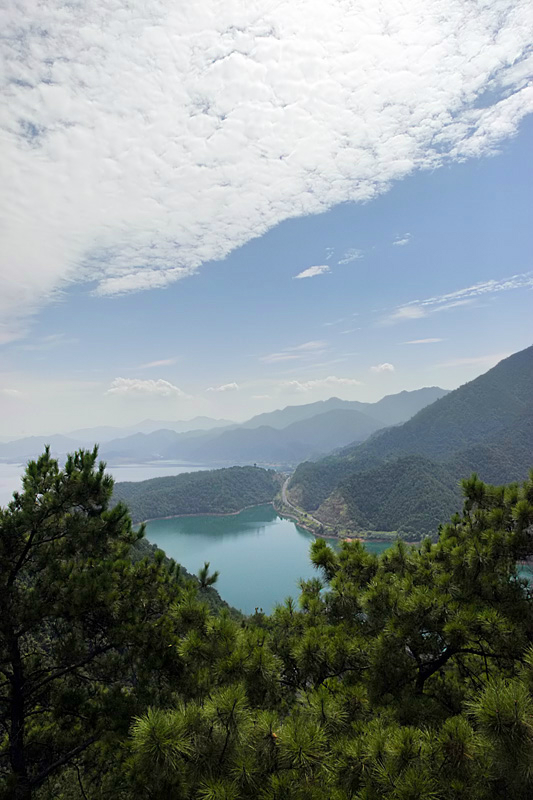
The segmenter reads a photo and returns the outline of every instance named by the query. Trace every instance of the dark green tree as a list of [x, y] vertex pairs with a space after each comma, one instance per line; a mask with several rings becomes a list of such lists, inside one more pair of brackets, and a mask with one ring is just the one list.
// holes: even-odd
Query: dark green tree
[[[0, 514], [0, 722], [3, 728], [0, 751], [1, 786], [6, 797], [30, 799], [38, 787], [67, 765], [77, 763], [92, 748], [110, 746], [114, 736], [125, 735], [132, 715], [146, 704], [146, 683], [142, 680], [150, 669], [175, 668], [168, 663], [169, 629], [162, 614], [178, 593], [173, 567], [163, 567], [162, 555], [133, 564], [128, 553], [144, 531], [134, 532], [125, 506], [108, 509], [114, 481], [97, 462], [97, 449], [69, 456], [62, 471], [47, 449], [42, 457], [28, 465], [21, 490]], [[152, 698], [163, 691], [160, 680], [150, 689]]]
[[210, 562], [204, 562], [204, 566], [200, 568], [197, 575], [200, 587], [200, 589], [206, 589], [216, 583], [219, 577], [219, 571], [216, 571], [210, 574], [209, 571], [210, 566]]
[[344, 542], [337, 551], [320, 539], [312, 545], [312, 559], [322, 577], [301, 581], [299, 604], [289, 599], [270, 616], [260, 613], [236, 622], [226, 611], [213, 616], [199, 599], [211, 591], [208, 562], [198, 576], [204, 590], [180, 582], [159, 553], [150, 560], [133, 561], [130, 554], [136, 538], [124, 508], [107, 508], [112, 482], [96, 464], [96, 452], [73, 455], [62, 472], [47, 453], [27, 470], [23, 491], [0, 517], [2, 723], [5, 731], [1, 761], [4, 796], [45, 800], [172, 798], [179, 800], [508, 800], [529, 800], [533, 792], [533, 596], [516, 565], [533, 554], [533, 476], [523, 486], [490, 487], [473, 476], [463, 483], [464, 511], [441, 528], [438, 541], [411, 547], [399, 542], [377, 558], [359, 542]]

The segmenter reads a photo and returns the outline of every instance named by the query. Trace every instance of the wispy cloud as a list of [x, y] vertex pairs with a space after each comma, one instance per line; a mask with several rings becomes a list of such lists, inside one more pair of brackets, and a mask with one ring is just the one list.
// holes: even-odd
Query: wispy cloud
[[533, 271], [529, 272], [516, 274], [507, 278], [496, 280], [492, 279], [487, 281], [481, 282], [457, 291], [421, 300], [415, 300], [396, 309], [381, 321], [384, 323], [391, 323], [398, 322], [426, 317], [435, 312], [444, 311], [471, 304], [479, 297], [484, 295], [522, 289], [533, 289]]
[[329, 376], [321, 379], [316, 379], [305, 381], [285, 381], [281, 384], [284, 389], [300, 392], [307, 392], [318, 389], [327, 388], [355, 386], [362, 385], [360, 381], [352, 378], [346, 378], [333, 376]]
[[312, 340], [296, 346], [285, 348], [289, 351], [296, 352], [323, 351], [327, 345], [327, 342], [323, 340]]
[[0, 388], [0, 394], [1, 394], [8, 397], [15, 397], [13, 398], [19, 397], [23, 394], [20, 390], [12, 388]]
[[217, 387], [210, 387], [205, 391], [212, 392], [227, 392], [238, 391], [239, 387], [237, 383], [234, 382], [230, 383], [224, 384]]
[[260, 360], [265, 363], [274, 363], [286, 361], [298, 360], [304, 358], [312, 358], [324, 352], [327, 347], [327, 342], [323, 340], [312, 340], [299, 345], [285, 348], [284, 351], [272, 353], [262, 357]]
[[325, 260], [330, 261], [333, 256], [334, 252], [334, 248], [333, 247], [329, 247], [325, 249]]
[[424, 339], [417, 339], [403, 342], [403, 344], [414, 345], [425, 344], [438, 343], [446, 340], [439, 338], [426, 338]]
[[386, 362], [371, 367], [371, 371], [375, 373], [381, 373], [394, 372], [395, 368], [393, 364]]
[[312, 266], [304, 270], [298, 274], [294, 276], [294, 279], [302, 279], [315, 277], [330, 272], [330, 267], [327, 265], [318, 265], [316, 266]]
[[140, 365], [137, 369], [148, 369], [166, 366], [170, 366], [176, 364], [178, 358], [174, 357], [170, 358], [157, 360]]
[[454, 359], [435, 365], [436, 368], [455, 368], [463, 366], [474, 366], [479, 365], [493, 367], [501, 360], [511, 355], [510, 351], [502, 353], [491, 354], [473, 357], [462, 357]]
[[169, 382], [163, 379], [153, 380], [131, 379], [120, 377], [114, 379], [110, 387], [105, 393], [115, 395], [147, 395], [167, 397], [174, 396], [184, 398], [189, 397], [181, 389]]
[[265, 363], [275, 363], [287, 361], [296, 360], [300, 358], [297, 354], [284, 352], [277, 352], [279, 353], [274, 353], [261, 357], [261, 361]]
[[342, 258], [337, 262], [340, 265], [344, 265], [363, 258], [364, 255], [362, 250], [353, 248], [346, 251]]
[[393, 241], [393, 245], [396, 246], [404, 246], [408, 244], [411, 240], [412, 236], [411, 233], [406, 233], [404, 234]]
[[34, 352], [48, 351], [66, 345], [78, 343], [78, 339], [70, 336], [67, 336], [63, 333], [54, 334], [46, 335], [37, 340], [18, 345], [16, 349], [27, 351], [36, 351]]
[[533, 109], [533, 92], [524, 77], [532, 22], [531, 0], [503, 0], [499, 3], [450, 3], [446, 0], [414, 0], [398, 15], [394, 0], [347, 7], [343, 0], [318, 0], [306, 6], [306, 26], [301, 26], [302, 6], [288, 1], [221, 4], [213, 0], [188, 5], [132, 1], [120, 8], [109, 0], [42, 2], [19, 0], [3, 16], [3, 122], [0, 262], [5, 266], [0, 307], [2, 342], [22, 334], [24, 315], [35, 312], [67, 283], [94, 281], [98, 294], [109, 295], [168, 286], [289, 218], [321, 212], [343, 202], [367, 202], [413, 171], [493, 152], [501, 140], [515, 133], [521, 119]]

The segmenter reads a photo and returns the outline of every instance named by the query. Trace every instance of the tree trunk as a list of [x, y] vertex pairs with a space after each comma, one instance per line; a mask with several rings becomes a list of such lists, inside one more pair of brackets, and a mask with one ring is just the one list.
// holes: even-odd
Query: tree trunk
[[18, 639], [12, 629], [8, 631], [7, 639], [11, 663], [12, 673], [10, 677], [11, 687], [10, 718], [10, 743], [9, 752], [11, 768], [15, 778], [14, 793], [15, 800], [31, 800], [32, 792], [25, 756], [25, 725], [24, 674]]

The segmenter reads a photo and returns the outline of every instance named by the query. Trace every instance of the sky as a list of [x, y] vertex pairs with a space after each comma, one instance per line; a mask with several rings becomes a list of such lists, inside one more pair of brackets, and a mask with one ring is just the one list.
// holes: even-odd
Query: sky
[[241, 420], [267, 410], [336, 396], [372, 402], [389, 393], [436, 384], [450, 390], [486, 371], [505, 356], [533, 344], [533, 162], [533, 6], [529, 0], [204, 0], [191, 4], [136, 0], [126, 4], [113, 0], [18, 0], [0, 7], [0, 436], [5, 438], [105, 424], [130, 425], [146, 417], [163, 420], [188, 419], [199, 414]]

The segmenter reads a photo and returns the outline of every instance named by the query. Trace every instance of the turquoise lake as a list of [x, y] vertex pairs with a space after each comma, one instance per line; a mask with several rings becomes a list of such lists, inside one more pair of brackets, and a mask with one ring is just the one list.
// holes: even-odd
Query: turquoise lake
[[[216, 586], [223, 600], [246, 613], [252, 613], [256, 607], [269, 613], [277, 603], [282, 603], [287, 596], [299, 597], [298, 580], [318, 576], [309, 559], [309, 548], [315, 537], [289, 520], [280, 517], [270, 504], [245, 510], [236, 515], [224, 516], [200, 516], [153, 520], [147, 524], [146, 537], [192, 573], [196, 573], [205, 561], [209, 561], [211, 571], [220, 570], [220, 576]], [[367, 545], [371, 552], [382, 552], [389, 544], [382, 542], [374, 542]]]

